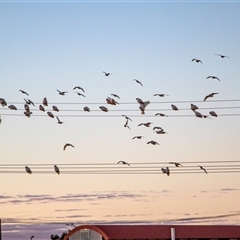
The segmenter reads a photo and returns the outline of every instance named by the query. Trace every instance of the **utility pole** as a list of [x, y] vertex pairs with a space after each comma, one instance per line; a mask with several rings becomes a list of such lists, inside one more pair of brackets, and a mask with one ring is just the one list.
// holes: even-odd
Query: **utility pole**
[[0, 219], [0, 240], [2, 240], [2, 235], [1, 222], [1, 217]]

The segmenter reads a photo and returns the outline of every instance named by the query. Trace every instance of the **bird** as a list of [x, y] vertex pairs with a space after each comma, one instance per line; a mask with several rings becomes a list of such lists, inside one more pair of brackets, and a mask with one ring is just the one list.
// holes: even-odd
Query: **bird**
[[49, 112], [47, 112], [47, 115], [52, 118], [54, 118], [54, 117], [53, 113]]
[[3, 107], [8, 105], [7, 104], [7, 103], [5, 99], [4, 98], [0, 98], [0, 103]]
[[160, 113], [156, 113], [155, 116], [168, 117], [166, 114]]
[[145, 123], [141, 123], [137, 126], [141, 126], [150, 127], [150, 126], [152, 123], [153, 122], [149, 122]]
[[0, 115], [0, 125], [2, 123], [2, 119]]
[[25, 166], [25, 171], [30, 174], [32, 174], [32, 170], [29, 168], [31, 167]]
[[169, 162], [169, 164], [173, 164], [177, 167], [181, 166], [183, 165], [177, 162]]
[[90, 112], [90, 108], [86, 106], [82, 109], [85, 111]]
[[66, 91], [61, 91], [57, 89], [57, 90], [60, 96], [61, 95], [64, 95], [68, 92]]
[[130, 166], [130, 164], [124, 161], [118, 161], [117, 164], [122, 164]]
[[203, 116], [200, 112], [196, 111], [194, 111], [196, 117], [203, 118]]
[[130, 120], [132, 123], [132, 119], [125, 115], [121, 115], [124, 117], [126, 118], [124, 119]]
[[80, 96], [86, 97], [84, 94], [77, 92], [76, 93]]
[[63, 148], [63, 150], [66, 150], [67, 147], [70, 146], [74, 148], [75, 148], [72, 144], [68, 143], [66, 143]]
[[59, 176], [60, 172], [60, 171], [57, 165], [54, 165], [54, 170]]
[[192, 58], [192, 61], [196, 61], [197, 63], [201, 63], [203, 62], [199, 59], [194, 58], [193, 60]]
[[137, 139], [141, 139], [145, 137], [142, 136], [136, 136], [132, 138], [132, 140]]
[[24, 101], [25, 100], [26, 104], [35, 106], [35, 105], [30, 99], [26, 99], [24, 97]]
[[46, 97], [45, 97], [42, 102], [43, 106], [48, 106], [48, 102]]
[[214, 111], [210, 111], [209, 113], [211, 116], [218, 117], [218, 116]]
[[134, 79], [132, 80], [134, 81], [141, 85], [142, 87], [143, 85], [139, 80], [135, 79]]
[[222, 58], [228, 58], [230, 57], [225, 55], [219, 54], [214, 54], [220, 56]]
[[168, 133], [163, 130], [159, 130], [159, 131], [154, 132], [157, 134], [164, 134]]
[[127, 118], [125, 125], [124, 123], [124, 127], [126, 127], [130, 129], [129, 125], [128, 127], [128, 122], [129, 120]]
[[24, 111], [24, 115], [28, 117], [29, 119], [31, 116], [32, 112], [30, 111]]
[[199, 108], [195, 105], [193, 104], [192, 103], [190, 107], [192, 111], [194, 111], [198, 109]]
[[146, 143], [148, 144], [157, 145], [161, 145], [159, 143], [153, 140], [150, 141]]
[[221, 81], [218, 77], [214, 76], [209, 76], [205, 79], [213, 78], [211, 79], [217, 79], [215, 80]]
[[28, 112], [30, 112], [30, 109], [28, 104], [24, 104], [24, 109]]
[[141, 114], [145, 114], [145, 110], [146, 106], [150, 104], [150, 101], [145, 101], [145, 102], [141, 99], [140, 98], [136, 98], [137, 102], [140, 104], [139, 109], [141, 110]]
[[103, 106], [99, 106], [100, 109], [105, 112], [108, 112], [108, 109], [107, 108]]
[[26, 91], [20, 90], [19, 91], [26, 95], [29, 95]]
[[39, 110], [43, 111], [44, 112], [45, 112], [45, 108], [41, 105], [39, 105]]
[[55, 111], [59, 112], [59, 110], [56, 106], [52, 106], [53, 111]]
[[162, 173], [167, 174], [169, 177], [170, 173], [170, 169], [167, 167], [165, 168], [161, 168]]
[[120, 99], [120, 97], [116, 94], [111, 94], [112, 96]]
[[17, 110], [17, 107], [14, 105], [9, 105], [8, 108], [12, 110]]
[[106, 76], [112, 75], [112, 73], [103, 71], [103, 72], [105, 75]]
[[118, 102], [114, 99], [109, 97], [107, 98], [106, 99], [107, 104], [114, 105], [118, 104]]
[[156, 125], [153, 129], [153, 131], [157, 129], [162, 130], [164, 129], [161, 127], [157, 127]]
[[158, 96], [161, 97], [168, 96], [170, 95], [164, 94], [155, 94], [152, 96]]
[[180, 110], [176, 107], [178, 106], [176, 106], [172, 104], [172, 106], [171, 104], [172, 109], [176, 111], [176, 110]]
[[58, 123], [59, 124], [65, 123], [61, 121], [60, 120], [58, 116], [57, 116], [56, 116]]
[[203, 167], [199, 165], [200, 169], [201, 169], [207, 174], [208, 174], [207, 170]]
[[77, 86], [72, 89], [74, 90], [79, 89], [83, 91], [84, 93], [85, 91], [82, 87], [78, 86]]
[[205, 101], [210, 97], [215, 97], [213, 96], [219, 93], [210, 93], [212, 94], [208, 94], [207, 97], [206, 95], [203, 101]]

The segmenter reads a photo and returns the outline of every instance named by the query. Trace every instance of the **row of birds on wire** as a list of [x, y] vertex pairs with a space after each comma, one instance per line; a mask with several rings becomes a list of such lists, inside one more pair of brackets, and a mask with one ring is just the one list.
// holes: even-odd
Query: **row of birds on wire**
[[[178, 162], [158, 163], [131, 163], [124, 161], [119, 161], [114, 164], [101, 163], [95, 164], [60, 164], [62, 169], [65, 169], [61, 172], [64, 174], [131, 174], [156, 174], [163, 173], [170, 177], [170, 172], [174, 174], [181, 173], [203, 173], [208, 174], [209, 172], [214, 173], [229, 173], [240, 172], [240, 161], [217, 161], [201, 162], [202, 164], [200, 165], [196, 162], [192, 162], [193, 165], [189, 165], [191, 162], [186, 162], [182, 163]], [[0, 165], [0, 173], [22, 173], [21, 169], [23, 164], [7, 164], [3, 165]], [[53, 171], [48, 171], [51, 164], [34, 164], [35, 168], [37, 174], [42, 173], [52, 173]], [[55, 173], [60, 174], [60, 169], [56, 164], [52, 167]], [[26, 173], [31, 174], [34, 172], [29, 166], [25, 166]], [[118, 165], [124, 165], [130, 168], [116, 166]], [[203, 167], [203, 164], [208, 167]], [[162, 168], [161, 165], [166, 165]], [[169, 166], [172, 165], [172, 167]], [[8, 170], [11, 169], [11, 171]]]

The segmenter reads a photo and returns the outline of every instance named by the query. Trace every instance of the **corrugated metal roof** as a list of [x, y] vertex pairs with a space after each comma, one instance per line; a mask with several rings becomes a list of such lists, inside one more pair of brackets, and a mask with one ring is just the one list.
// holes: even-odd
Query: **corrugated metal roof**
[[105, 239], [112, 240], [135, 239], [154, 239], [171, 238], [171, 228], [175, 228], [175, 238], [240, 238], [240, 226], [232, 225], [82, 225], [84, 226], [79, 226], [70, 231], [67, 237], [71, 236], [73, 233], [82, 229], [90, 229], [95, 231], [102, 235]]

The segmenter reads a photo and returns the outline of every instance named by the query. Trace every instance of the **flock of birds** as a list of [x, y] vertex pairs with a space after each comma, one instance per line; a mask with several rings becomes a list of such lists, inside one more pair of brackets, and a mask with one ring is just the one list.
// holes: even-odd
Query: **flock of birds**
[[[41, 104], [39, 106], [39, 110], [46, 113], [51, 119], [56, 117], [58, 125], [64, 123], [52, 112], [59, 112], [59, 108], [53, 104], [52, 111], [47, 111], [46, 109], [49, 105], [48, 101], [46, 97], [44, 97]], [[30, 106], [35, 106], [34, 102], [28, 98], [24, 98], [24, 115], [29, 118], [31, 117], [32, 113]], [[139, 109], [141, 114], [145, 114], [146, 107], [150, 104], [150, 101], [144, 101], [140, 98], [136, 98], [136, 100], [139, 105]], [[209, 116], [203, 114], [198, 111], [198, 107], [194, 104], [190, 104], [190, 108], [197, 118], [209, 118]], [[116, 99], [120, 99], [119, 95], [111, 93], [111, 97], [106, 97], [106, 103], [111, 105], [115, 105], [119, 104]], [[2, 107], [8, 106], [9, 109], [14, 110], [19, 110], [16, 106], [12, 104], [8, 105], [7, 101], [3, 98], [0, 98], [0, 103]], [[162, 127], [155, 126], [153, 129], [154, 133], [159, 134], [165, 134], [167, 133]], [[84, 95], [85, 91], [81, 86], [75, 86], [72, 90], [81, 90], [81, 92], [77, 91], [75, 92], [80, 96], [87, 97]], [[132, 119], [126, 115], [121, 115], [127, 120], [123, 126], [130, 129], [129, 122], [132, 122]], [[207, 95], [202, 99], [205, 101], [209, 98], [211, 98], [218, 94], [216, 91]], [[138, 127], [143, 126], [149, 128], [153, 122], [144, 122], [139, 124], [138, 123]], [[161, 168], [162, 173], [170, 175], [170, 167]], [[170, 95], [163, 93], [158, 93], [153, 95], [157, 97], [164, 97]], [[34, 173], [29, 166], [25, 166], [25, 171], [30, 174]], [[109, 112], [108, 108], [104, 106], [99, 106], [99, 109], [104, 112]], [[64, 152], [68, 147], [75, 147], [70, 143], [66, 143], [63, 147]], [[148, 144], [155, 145], [160, 145], [157, 141], [151, 140], [146, 143]], [[54, 164], [54, 171], [58, 174], [60, 174], [60, 170], [58, 166]], [[58, 94], [63, 96], [69, 92], [66, 91], [61, 91], [57, 89]], [[209, 114], [213, 117], [219, 117], [215, 111], [210, 111]], [[218, 77], [214, 76], [208, 76], [207, 79], [211, 79], [221, 81]], [[108, 78], [113, 73], [103, 71], [102, 73]], [[181, 163], [175, 162], [171, 162], [168, 164], [173, 164], [177, 167], [182, 166]], [[174, 112], [179, 110], [176, 105], [172, 104], [171, 107]], [[145, 136], [137, 135], [132, 138], [132, 140], [137, 139], [141, 139]], [[125, 161], [120, 161], [116, 164], [122, 164], [130, 166], [130, 164]], [[192, 62], [201, 63], [202, 65], [202, 61], [193, 57]], [[136, 83], [143, 87], [143, 83], [137, 79], [133, 79]], [[89, 112], [92, 110], [86, 105], [83, 109], [85, 112]], [[21, 89], [19, 90], [23, 95], [30, 96], [27, 92]], [[160, 113], [156, 113], [155, 116], [167, 117], [167, 115]], [[207, 174], [207, 170], [202, 166], [199, 165], [197, 166]], [[224, 58], [229, 58], [228, 56], [220, 54], [214, 54]], [[1, 115], [0, 117], [0, 123], [2, 122]]]

